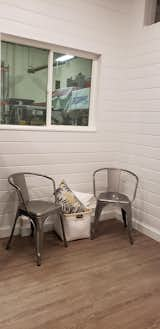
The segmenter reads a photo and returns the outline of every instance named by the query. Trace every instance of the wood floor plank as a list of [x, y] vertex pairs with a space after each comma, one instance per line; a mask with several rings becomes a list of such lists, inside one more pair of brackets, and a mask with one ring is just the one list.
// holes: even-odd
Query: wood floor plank
[[160, 245], [151, 239], [135, 232], [135, 242], [133, 246], [129, 245], [127, 234], [121, 223], [111, 220], [101, 224], [99, 235], [95, 240], [84, 240], [71, 242], [68, 248], [64, 248], [62, 243], [51, 233], [46, 234], [43, 255], [43, 262], [41, 267], [36, 266], [32, 239], [29, 237], [25, 238], [15, 237], [11, 251], [4, 250], [6, 239], [0, 241], [0, 329], [89, 329], [160, 329], [160, 314], [159, 310], [160, 296]]

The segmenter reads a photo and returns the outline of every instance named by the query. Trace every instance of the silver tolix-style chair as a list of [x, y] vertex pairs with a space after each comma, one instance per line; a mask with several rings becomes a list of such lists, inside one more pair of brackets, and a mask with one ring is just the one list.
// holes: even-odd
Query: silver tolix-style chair
[[[19, 201], [17, 210], [16, 215], [10, 236], [7, 244], [5, 249], [9, 249], [13, 236], [17, 220], [19, 216], [23, 215], [27, 216], [31, 223], [31, 227], [32, 235], [34, 234], [35, 238], [36, 249], [37, 265], [41, 265], [41, 261], [43, 241], [43, 228], [45, 220], [51, 215], [57, 214], [60, 220], [61, 224], [62, 232], [63, 234], [64, 246], [67, 247], [67, 243], [65, 235], [63, 219], [63, 214], [61, 208], [61, 206], [56, 203], [56, 191], [55, 182], [52, 178], [45, 175], [35, 173], [23, 172], [19, 172], [21, 173], [16, 173], [9, 176], [8, 181], [16, 190], [18, 197]], [[30, 196], [30, 192], [31, 184], [29, 184], [29, 178], [32, 179], [38, 178], [38, 183], [40, 183], [40, 178], [44, 179], [46, 189], [50, 185], [52, 197], [51, 201], [42, 200], [42, 195], [40, 199], [35, 199]], [[40, 190], [40, 186], [38, 184], [38, 190]]]
[[91, 236], [92, 240], [96, 237], [96, 233], [100, 216], [102, 211], [104, 207], [110, 204], [117, 206], [121, 208], [122, 217], [124, 222], [124, 226], [128, 228], [128, 234], [130, 243], [133, 244], [132, 227], [132, 203], [135, 199], [138, 185], [138, 179], [137, 175], [130, 171], [124, 169], [110, 168], [101, 168], [93, 172], [93, 189], [94, 195], [96, 199], [96, 205], [94, 221]]

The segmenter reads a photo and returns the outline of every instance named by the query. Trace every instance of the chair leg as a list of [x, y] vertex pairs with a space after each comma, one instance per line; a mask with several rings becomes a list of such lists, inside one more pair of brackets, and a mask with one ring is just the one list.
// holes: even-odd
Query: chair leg
[[132, 212], [131, 205], [129, 205], [126, 212], [127, 216], [127, 220], [128, 234], [129, 240], [132, 245], [134, 242], [132, 234]]
[[36, 237], [36, 252], [37, 262], [37, 266], [40, 266], [41, 264], [42, 259], [42, 255], [43, 239], [43, 223], [40, 221], [39, 220], [37, 224], [36, 222], [36, 227], [35, 231]]
[[64, 225], [64, 217], [62, 213], [60, 213], [60, 216], [59, 214], [61, 223], [63, 238], [65, 248], [66, 247], [68, 247], [68, 245], [65, 234]]
[[16, 214], [16, 215], [12, 229], [9, 239], [6, 246], [6, 249], [9, 249], [11, 244], [14, 232], [17, 220], [20, 214], [18, 210]]
[[34, 225], [32, 221], [30, 222], [31, 224], [31, 237], [35, 236], [34, 235]]
[[99, 203], [98, 201], [96, 206], [95, 213], [95, 214], [93, 226], [91, 233], [91, 237], [92, 241], [96, 236], [96, 234], [99, 218], [100, 216], [103, 208]]
[[127, 227], [126, 216], [126, 211], [122, 208], [121, 207], [122, 216], [124, 224], [124, 227]]

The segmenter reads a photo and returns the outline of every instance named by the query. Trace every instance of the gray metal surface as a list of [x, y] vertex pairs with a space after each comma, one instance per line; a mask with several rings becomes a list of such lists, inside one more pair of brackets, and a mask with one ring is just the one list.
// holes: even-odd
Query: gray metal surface
[[[16, 223], [19, 216], [23, 215], [27, 216], [31, 223], [31, 229], [35, 236], [36, 245], [36, 249], [37, 265], [41, 265], [42, 252], [43, 246], [43, 229], [44, 223], [48, 216], [56, 213], [58, 216], [61, 223], [62, 230], [63, 234], [64, 246], [67, 247], [67, 243], [65, 235], [64, 226], [63, 220], [64, 220], [62, 211], [60, 206], [56, 202], [56, 191], [55, 182], [52, 178], [48, 176], [35, 173], [24, 172], [20, 172], [9, 176], [8, 180], [11, 185], [16, 189], [18, 195], [19, 201], [18, 207], [16, 215], [12, 229], [6, 248], [7, 250], [10, 247], [12, 240]], [[51, 202], [42, 200], [29, 200], [29, 192], [26, 179], [26, 176], [31, 176], [42, 177], [51, 182], [53, 187], [53, 195], [55, 198], [55, 202]]]
[[[110, 204], [116, 205], [121, 208], [122, 216], [124, 222], [124, 226], [128, 228], [128, 234], [130, 243], [133, 244], [132, 229], [132, 209], [131, 207], [132, 203], [135, 199], [137, 189], [138, 185], [138, 178], [136, 174], [130, 171], [124, 169], [112, 168], [100, 168], [93, 172], [93, 189], [94, 195], [97, 199], [96, 206], [94, 221], [93, 226], [91, 237], [93, 240], [96, 236], [96, 233], [99, 222], [99, 219], [103, 208]], [[102, 180], [104, 187], [104, 192], [97, 192], [97, 186], [96, 182], [97, 182], [96, 178], [99, 173], [104, 173], [106, 177], [106, 181], [105, 179]], [[126, 194], [124, 193], [126, 188]], [[122, 189], [123, 193], [120, 193]]]

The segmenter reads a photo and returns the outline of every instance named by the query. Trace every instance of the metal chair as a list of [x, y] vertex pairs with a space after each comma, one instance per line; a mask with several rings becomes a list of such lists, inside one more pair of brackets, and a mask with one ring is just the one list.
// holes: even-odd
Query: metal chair
[[[133, 244], [132, 229], [132, 210], [131, 205], [135, 198], [138, 185], [138, 177], [132, 172], [124, 169], [108, 168], [101, 168], [93, 172], [93, 187], [94, 195], [97, 201], [96, 204], [95, 215], [91, 237], [93, 239], [95, 238], [98, 224], [102, 209], [106, 206], [110, 204], [115, 205], [121, 208], [122, 217], [124, 222], [124, 226], [128, 228], [128, 234], [130, 243]], [[98, 183], [99, 185], [99, 194], [97, 194]], [[99, 182], [98, 179], [98, 174], [99, 176]]]
[[[65, 247], [67, 247], [67, 243], [65, 235], [63, 220], [63, 214], [60, 205], [56, 204], [56, 191], [55, 182], [52, 178], [45, 175], [35, 173], [21, 172], [20, 173], [16, 173], [9, 176], [8, 181], [11, 185], [15, 188], [18, 195], [19, 202], [15, 218], [10, 237], [6, 246], [6, 249], [9, 249], [13, 236], [17, 220], [19, 216], [24, 215], [28, 217], [31, 223], [32, 236], [34, 232], [35, 234], [37, 265], [41, 265], [41, 261], [43, 240], [43, 229], [44, 223], [48, 216], [54, 214], [54, 213], [58, 215], [60, 219], [62, 229], [64, 244]], [[35, 178], [37, 175], [40, 181], [40, 177], [46, 180], [44, 184], [51, 182], [52, 187], [52, 195], [54, 198], [54, 202], [50, 201], [45, 201], [41, 199], [36, 199], [30, 200], [29, 191], [27, 180], [28, 177]]]

